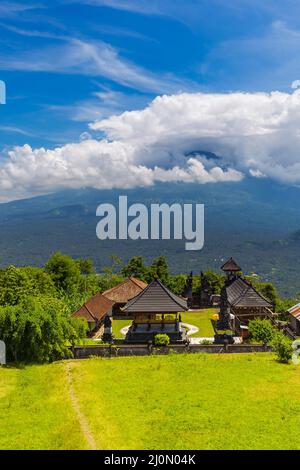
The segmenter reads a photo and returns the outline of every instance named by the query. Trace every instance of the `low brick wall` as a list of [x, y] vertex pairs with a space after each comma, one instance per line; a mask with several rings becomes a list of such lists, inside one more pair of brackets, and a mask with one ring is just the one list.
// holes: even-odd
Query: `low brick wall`
[[72, 349], [76, 359], [80, 359], [87, 358], [92, 356], [107, 357], [137, 356], [160, 355], [165, 355], [175, 353], [214, 353], [218, 354], [237, 353], [271, 352], [271, 348], [268, 346], [247, 344], [223, 345], [173, 345], [163, 348], [148, 347], [148, 345], [137, 345], [114, 345], [110, 347], [101, 345], [97, 346], [77, 346]]

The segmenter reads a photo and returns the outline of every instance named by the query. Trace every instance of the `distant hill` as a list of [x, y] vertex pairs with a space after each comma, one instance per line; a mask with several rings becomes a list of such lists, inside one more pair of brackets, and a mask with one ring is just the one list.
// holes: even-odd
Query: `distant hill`
[[[89, 188], [80, 190], [70, 190], [25, 200], [0, 204], [0, 265], [15, 264], [21, 265], [28, 264], [42, 265], [53, 251], [60, 250], [75, 257], [88, 257], [94, 259], [97, 269], [101, 271], [108, 263], [111, 254], [117, 254], [125, 261], [133, 255], [140, 254], [148, 261], [161, 254], [167, 255], [172, 272], [198, 272], [202, 269], [218, 269], [224, 259], [232, 255], [236, 257], [246, 272], [255, 272], [265, 279], [275, 281], [283, 294], [290, 295], [300, 291], [300, 268], [297, 263], [300, 246], [300, 188], [282, 185], [265, 179], [248, 178], [238, 183], [224, 183], [200, 185], [192, 184], [158, 184], [154, 187], [131, 190], [108, 190], [102, 191]], [[97, 206], [103, 202], [117, 203], [119, 195], [128, 195], [129, 203], [140, 202], [147, 205], [153, 202], [181, 203], [194, 202], [205, 203], [205, 246], [201, 252], [185, 252], [183, 241], [101, 241], [96, 238], [95, 230], [98, 220], [95, 214]]]

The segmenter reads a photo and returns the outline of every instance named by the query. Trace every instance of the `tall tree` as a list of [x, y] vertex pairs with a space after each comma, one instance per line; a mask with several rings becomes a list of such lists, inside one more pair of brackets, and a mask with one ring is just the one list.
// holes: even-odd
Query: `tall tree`
[[152, 278], [155, 277], [160, 279], [163, 283], [167, 283], [168, 282], [169, 274], [169, 270], [167, 260], [168, 259], [164, 256], [159, 256], [158, 258], [154, 259], [150, 268], [150, 273]]
[[0, 305], [16, 305], [29, 296], [37, 296], [46, 294], [55, 297], [57, 293], [55, 286], [50, 276], [42, 269], [34, 267], [22, 267], [10, 266], [0, 271]]
[[56, 252], [48, 261], [45, 266], [45, 270], [51, 277], [57, 289], [70, 293], [74, 292], [78, 289], [81, 279], [81, 275], [79, 266], [77, 262], [70, 257], [59, 252]]
[[75, 261], [78, 264], [80, 271], [82, 275], [90, 275], [95, 273], [95, 271], [93, 265], [93, 260], [89, 259], [79, 259]]
[[145, 281], [147, 281], [148, 276], [149, 272], [149, 268], [146, 267], [142, 256], [135, 256], [130, 260], [128, 264], [121, 269], [121, 274], [125, 277], [129, 277], [131, 276], [139, 278]]

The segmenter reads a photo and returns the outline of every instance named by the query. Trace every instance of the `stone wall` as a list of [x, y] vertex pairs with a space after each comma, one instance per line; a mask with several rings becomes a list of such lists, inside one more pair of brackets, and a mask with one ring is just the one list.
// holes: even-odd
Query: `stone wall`
[[77, 346], [73, 348], [74, 357], [78, 359], [88, 358], [93, 356], [106, 357], [138, 356], [157, 355], [164, 355], [176, 353], [218, 353], [216, 354], [236, 353], [270, 352], [271, 348], [268, 346], [247, 344], [221, 345], [211, 344], [213, 345], [173, 345], [161, 348], [154, 348], [153, 346], [143, 345], [128, 345], [98, 346]]

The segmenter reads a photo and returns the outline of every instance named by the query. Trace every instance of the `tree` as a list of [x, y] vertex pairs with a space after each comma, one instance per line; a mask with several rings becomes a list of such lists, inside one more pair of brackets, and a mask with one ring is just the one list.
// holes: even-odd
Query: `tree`
[[0, 337], [5, 341], [7, 349], [7, 353], [10, 360], [29, 362], [47, 362], [73, 356], [68, 346], [73, 344], [80, 339], [80, 336], [86, 335], [87, 325], [85, 321], [81, 319], [71, 319], [65, 304], [61, 300], [44, 297], [39, 298], [28, 298], [23, 302], [15, 306], [9, 306], [0, 308]]
[[20, 267], [10, 266], [0, 271], [0, 283], [1, 287], [0, 292], [0, 305], [15, 305], [21, 302], [29, 296], [35, 296], [47, 294], [47, 295], [56, 296], [56, 289], [51, 277], [40, 268], [30, 267]]
[[59, 252], [56, 252], [48, 261], [45, 266], [45, 270], [51, 277], [56, 287], [60, 291], [66, 291], [64, 292], [72, 293], [78, 289], [80, 283], [81, 277], [80, 269], [78, 263], [70, 257]]
[[206, 271], [204, 274], [207, 282], [209, 286], [212, 293], [213, 294], [220, 294], [222, 288], [224, 283], [224, 275], [221, 275], [216, 273], [212, 271]]
[[155, 259], [154, 259], [150, 268], [150, 272], [149, 272], [151, 279], [148, 279], [148, 282], [152, 280], [154, 278], [159, 278], [164, 284], [167, 283], [169, 276], [169, 270], [167, 260], [165, 256], [161, 256]]
[[255, 320], [251, 320], [249, 323], [249, 332], [250, 336], [254, 341], [261, 342], [264, 344], [267, 344], [271, 342], [276, 332], [275, 328], [273, 326], [269, 320], [264, 319], [262, 320], [257, 319]]
[[90, 259], [80, 259], [76, 260], [76, 262], [79, 267], [80, 273], [83, 275], [90, 275], [95, 273], [95, 271], [93, 265], [93, 261]]
[[50, 275], [40, 268], [28, 266], [21, 268], [28, 276], [31, 282], [33, 288], [32, 293], [28, 293], [28, 295], [35, 296], [44, 295], [51, 296], [55, 297], [57, 293], [54, 283]]
[[112, 275], [111, 276], [120, 270], [120, 268], [122, 265], [123, 264], [121, 258], [118, 256], [113, 254], [110, 258], [111, 262], [111, 265], [109, 266], [104, 267], [103, 271], [108, 275]]
[[146, 267], [142, 256], [135, 256], [130, 260], [128, 264], [121, 269], [121, 274], [125, 277], [136, 277], [144, 281], [148, 281], [146, 280], [149, 279], [149, 268]]
[[97, 279], [98, 291], [103, 292], [119, 284], [124, 281], [124, 279], [121, 275], [117, 274], [107, 275], [109, 274], [105, 274], [103, 275], [99, 275]]
[[187, 276], [183, 274], [181, 274], [177, 275], [169, 276], [166, 282], [166, 286], [174, 293], [178, 295], [182, 295], [186, 284]]

